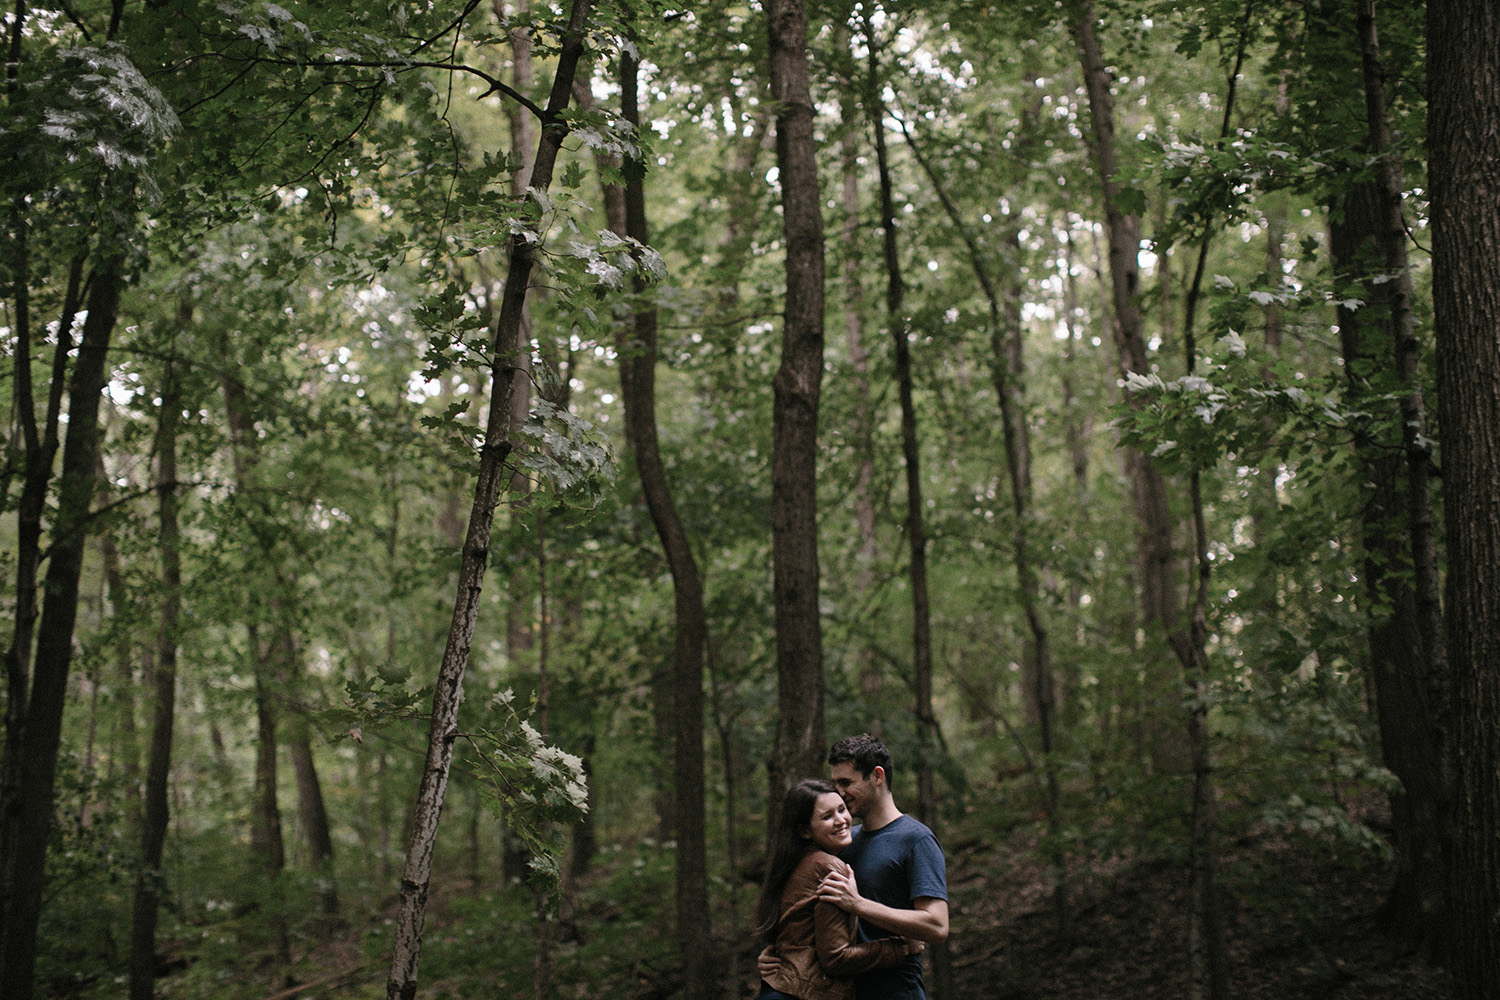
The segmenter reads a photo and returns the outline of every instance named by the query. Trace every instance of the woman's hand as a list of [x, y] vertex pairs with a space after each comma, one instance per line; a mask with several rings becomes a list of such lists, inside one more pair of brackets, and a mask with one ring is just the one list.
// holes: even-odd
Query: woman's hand
[[926, 948], [925, 942], [912, 938], [902, 938], [905, 945], [905, 954], [909, 956], [921, 954]]

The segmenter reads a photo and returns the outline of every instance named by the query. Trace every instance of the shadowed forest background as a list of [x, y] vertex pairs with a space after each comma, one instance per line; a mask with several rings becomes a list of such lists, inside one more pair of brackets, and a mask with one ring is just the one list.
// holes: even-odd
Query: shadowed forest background
[[927, 956], [933, 997], [1494, 997], [1500, 970], [1500, 9], [1485, 0], [1205, 0], [703, 3], [477, 0], [335, 4], [246, 0], [16, 2], [6, 13], [0, 396], [6, 401], [0, 532], [6, 687], [0, 802], [0, 978], [6, 998], [749, 997], [754, 989], [752, 918], [770, 808], [844, 734], [877, 732], [896, 753], [895, 802], [934, 827], [948, 854], [953, 936]]

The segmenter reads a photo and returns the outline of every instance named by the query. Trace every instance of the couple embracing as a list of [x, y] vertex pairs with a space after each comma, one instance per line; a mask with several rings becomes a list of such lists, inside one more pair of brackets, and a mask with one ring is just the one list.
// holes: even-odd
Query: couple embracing
[[763, 982], [756, 1000], [924, 1000], [920, 951], [947, 938], [949, 924], [944, 857], [933, 833], [922, 823], [896, 809], [891, 789], [893, 762], [889, 749], [876, 737], [864, 734], [838, 741], [829, 754], [832, 781], [802, 780], [787, 792], [773, 836], [766, 876], [757, 908], [757, 931], [768, 943], [757, 964]]

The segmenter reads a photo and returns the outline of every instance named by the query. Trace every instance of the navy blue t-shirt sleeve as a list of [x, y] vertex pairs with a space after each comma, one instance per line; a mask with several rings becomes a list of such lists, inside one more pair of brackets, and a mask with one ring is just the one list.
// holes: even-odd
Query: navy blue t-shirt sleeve
[[912, 842], [909, 864], [910, 901], [925, 897], [947, 900], [945, 859], [935, 837], [929, 832]]

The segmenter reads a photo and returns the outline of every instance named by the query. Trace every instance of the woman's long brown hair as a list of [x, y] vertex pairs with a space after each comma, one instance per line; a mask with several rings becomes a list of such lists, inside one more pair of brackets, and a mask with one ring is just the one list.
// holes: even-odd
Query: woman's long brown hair
[[774, 942], [779, 919], [781, 895], [793, 871], [812, 845], [805, 834], [810, 825], [817, 799], [823, 794], [836, 793], [837, 789], [830, 782], [820, 779], [806, 779], [789, 788], [780, 809], [778, 825], [772, 837], [767, 869], [756, 908], [756, 934], [768, 942]]

